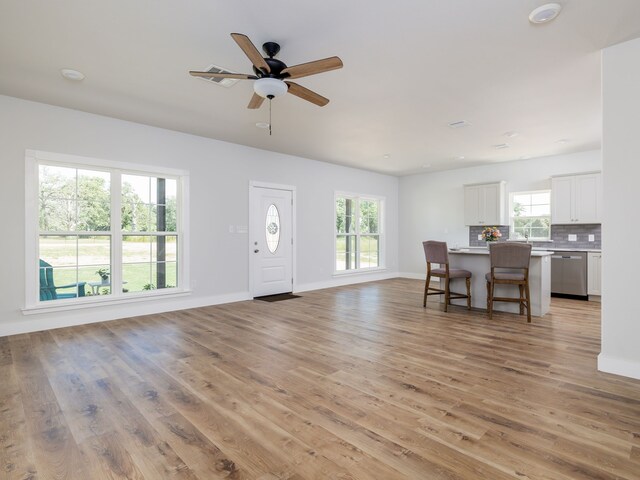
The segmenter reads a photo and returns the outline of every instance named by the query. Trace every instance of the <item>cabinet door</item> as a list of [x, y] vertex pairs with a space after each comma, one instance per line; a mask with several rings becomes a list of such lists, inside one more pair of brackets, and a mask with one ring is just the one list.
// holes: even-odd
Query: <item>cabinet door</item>
[[601, 253], [593, 253], [589, 252], [588, 255], [588, 295], [601, 295], [601, 263], [602, 257]]
[[501, 200], [500, 191], [500, 184], [493, 184], [491, 185], [486, 185], [482, 186], [481, 190], [480, 207], [481, 205], [479, 219], [483, 224], [496, 226], [501, 225], [500, 210], [500, 204]]
[[567, 224], [574, 223], [573, 208], [573, 192], [574, 176], [568, 176], [566, 177], [558, 177], [552, 178], [551, 202], [552, 220], [552, 224]]
[[574, 191], [574, 203], [575, 207], [574, 214], [574, 223], [601, 223], [600, 199], [601, 191], [601, 174], [589, 174], [587, 175], [579, 175], [575, 176]]
[[465, 225], [471, 226], [476, 225], [481, 225], [479, 216], [480, 204], [480, 198], [481, 186], [466, 186], [464, 189], [464, 219]]

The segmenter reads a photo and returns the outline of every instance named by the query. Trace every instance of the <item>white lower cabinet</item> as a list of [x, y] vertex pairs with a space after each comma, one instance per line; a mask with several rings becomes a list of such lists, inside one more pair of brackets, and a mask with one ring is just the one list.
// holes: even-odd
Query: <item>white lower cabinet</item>
[[588, 286], [587, 284], [588, 295], [595, 295], [600, 296], [602, 288], [601, 287], [602, 282], [601, 267], [602, 255], [601, 253], [589, 252], [588, 255]]

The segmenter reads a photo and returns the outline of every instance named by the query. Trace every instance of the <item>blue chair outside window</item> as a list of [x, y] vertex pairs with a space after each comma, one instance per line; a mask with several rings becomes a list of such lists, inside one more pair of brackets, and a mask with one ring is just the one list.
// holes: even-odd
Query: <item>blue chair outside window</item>
[[[54, 285], [53, 271], [53, 267], [46, 262], [40, 259], [39, 263], [40, 290], [40, 301], [44, 301], [69, 298], [85, 297], [85, 288], [86, 282], [82, 282], [59, 286]], [[74, 288], [75, 290], [71, 293], [58, 293], [57, 290]]]

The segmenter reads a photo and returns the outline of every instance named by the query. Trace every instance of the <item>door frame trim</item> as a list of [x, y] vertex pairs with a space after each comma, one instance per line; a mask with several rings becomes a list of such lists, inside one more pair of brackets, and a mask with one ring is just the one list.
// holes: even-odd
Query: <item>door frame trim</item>
[[297, 224], [296, 220], [297, 216], [296, 211], [297, 202], [296, 197], [296, 186], [251, 180], [249, 183], [249, 199], [248, 210], [249, 208], [248, 223], [247, 250], [249, 257], [248, 267], [249, 285], [249, 293], [251, 298], [254, 298], [254, 260], [255, 256], [252, 251], [251, 242], [252, 229], [255, 213], [252, 208], [255, 188], [262, 188], [287, 191], [292, 192], [292, 237], [291, 262], [293, 282], [292, 285], [292, 292], [297, 292], [297, 272], [296, 268], [297, 232], [296, 228]]

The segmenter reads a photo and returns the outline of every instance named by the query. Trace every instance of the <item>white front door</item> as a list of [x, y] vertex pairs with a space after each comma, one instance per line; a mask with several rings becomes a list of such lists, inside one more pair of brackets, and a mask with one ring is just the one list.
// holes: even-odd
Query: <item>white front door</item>
[[292, 292], [293, 284], [293, 190], [286, 187], [274, 188], [252, 185], [250, 189], [250, 221], [249, 242], [251, 295], [254, 297]]

